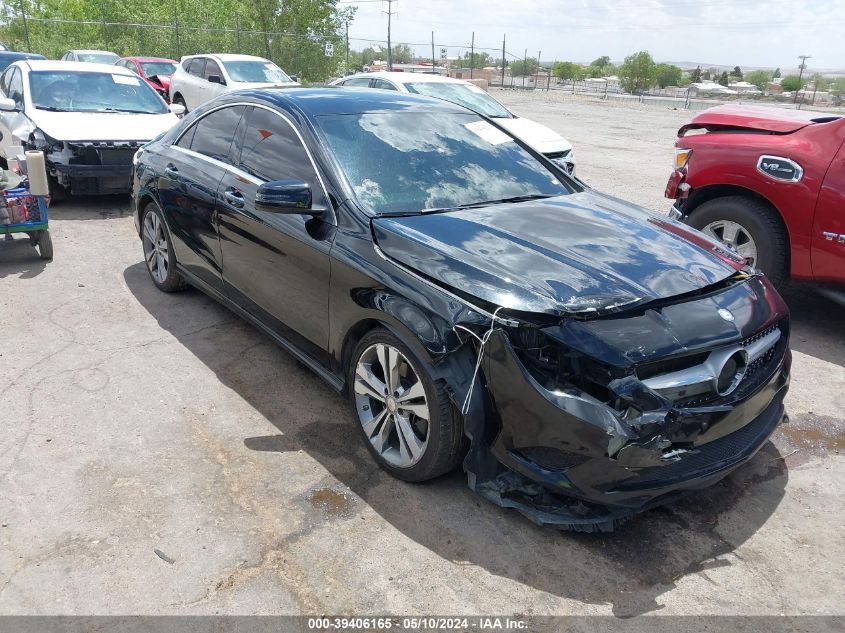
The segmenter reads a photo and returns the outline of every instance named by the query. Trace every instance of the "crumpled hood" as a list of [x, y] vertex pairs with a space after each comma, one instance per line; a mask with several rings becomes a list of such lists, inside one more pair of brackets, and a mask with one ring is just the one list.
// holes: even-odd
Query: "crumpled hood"
[[449, 288], [496, 305], [515, 310], [556, 315], [606, 311], [688, 293], [726, 279], [740, 268], [714, 254], [715, 243], [689, 228], [603, 194], [589, 191], [537, 201], [412, 216], [373, 219], [376, 242], [384, 254]]
[[52, 138], [62, 141], [124, 141], [128, 140], [139, 141], [148, 141], [169, 129], [178, 122], [178, 118], [170, 112], [158, 114], [61, 112], [33, 109], [26, 113], [36, 126]]
[[514, 118], [498, 118], [494, 121], [542, 154], [561, 152], [573, 149], [572, 145], [564, 138], [553, 130], [541, 124], [525, 118], [518, 117]]
[[694, 117], [690, 122], [680, 128], [678, 135], [682, 137], [687, 130], [698, 129], [743, 129], [752, 131], [785, 134], [794, 132], [812, 124], [814, 119], [830, 117], [829, 114], [800, 110], [791, 110], [773, 107], [725, 105], [708, 109]]

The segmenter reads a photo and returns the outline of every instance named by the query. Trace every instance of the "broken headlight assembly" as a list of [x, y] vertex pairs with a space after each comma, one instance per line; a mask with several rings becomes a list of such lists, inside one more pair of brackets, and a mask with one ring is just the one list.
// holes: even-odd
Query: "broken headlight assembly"
[[39, 129], [35, 129], [31, 134], [29, 140], [29, 145], [35, 149], [47, 153], [62, 152], [64, 148], [63, 142], [53, 138]]

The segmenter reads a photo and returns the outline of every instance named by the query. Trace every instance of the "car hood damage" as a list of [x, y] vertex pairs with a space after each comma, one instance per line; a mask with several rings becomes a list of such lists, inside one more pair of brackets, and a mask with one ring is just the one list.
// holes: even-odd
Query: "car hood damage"
[[412, 269], [445, 288], [487, 304], [519, 312], [559, 316], [602, 313], [696, 292], [729, 278], [739, 268], [704, 247], [719, 248], [680, 225], [673, 224], [610, 197], [590, 191], [543, 200], [410, 216], [375, 218], [372, 223], [377, 245], [387, 257]]
[[155, 114], [144, 114], [121, 112], [56, 112], [35, 109], [28, 113], [32, 123], [50, 137], [62, 141], [84, 141], [88, 140], [107, 141], [147, 141], [170, 129], [178, 122], [178, 118], [170, 112]]
[[679, 129], [678, 136], [682, 138], [688, 131], [704, 129], [712, 132], [723, 131], [743, 131], [766, 134], [787, 134], [795, 132], [814, 123], [819, 118], [828, 120], [829, 116], [822, 113], [798, 110], [791, 110], [761, 106], [742, 106], [726, 105], [712, 108], [705, 111], [693, 118], [690, 122]]

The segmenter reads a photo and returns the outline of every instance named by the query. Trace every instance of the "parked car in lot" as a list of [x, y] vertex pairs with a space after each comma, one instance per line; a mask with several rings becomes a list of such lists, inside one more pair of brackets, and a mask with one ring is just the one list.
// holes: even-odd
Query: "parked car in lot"
[[16, 61], [29, 59], [44, 60], [44, 56], [37, 54], [18, 52], [4, 52], [0, 51], [0, 72], [10, 65], [12, 63]]
[[776, 284], [788, 279], [836, 284], [845, 284], [845, 120], [838, 115], [756, 106], [720, 106], [703, 112], [679, 129], [674, 170], [666, 187], [666, 196], [675, 200], [674, 214], [692, 226], [721, 241], [767, 275]]
[[113, 64], [119, 60], [120, 56], [113, 52], [100, 50], [69, 50], [64, 53], [59, 61], [66, 61], [92, 63], [105, 64]]
[[208, 54], [182, 57], [181, 61], [171, 79], [170, 94], [172, 101], [184, 106], [190, 111], [219, 95], [241, 89], [279, 87], [295, 87], [301, 85], [272, 62], [266, 59], [249, 55], [227, 54]]
[[165, 58], [147, 57], [127, 57], [119, 60], [114, 64], [127, 68], [140, 76], [168, 103], [170, 103], [169, 89], [170, 85], [170, 80], [175, 71], [178, 64], [175, 60]]
[[361, 73], [336, 80], [332, 85], [351, 87], [368, 87], [423, 95], [442, 99], [458, 104], [485, 116], [495, 119], [496, 123], [527, 143], [558, 165], [574, 176], [576, 164], [573, 148], [570, 142], [548, 127], [525, 118], [516, 116], [483, 89], [467, 81], [432, 74], [397, 72], [374, 72], [372, 73]]
[[347, 397], [362, 438], [376, 463], [400, 479], [422, 482], [463, 464], [472, 488], [501, 505], [516, 508], [533, 519], [574, 529], [610, 529], [635, 511], [713, 483], [754, 455], [781, 421], [790, 368], [788, 311], [769, 281], [716, 242], [687, 227], [592, 190], [548, 165], [541, 155], [474, 112], [445, 101], [394, 91], [303, 88], [295, 91], [257, 90], [225, 95], [200, 108], [137, 153], [134, 175], [134, 217], [151, 281], [164, 292], [194, 285], [256, 325]]
[[172, 127], [178, 120], [174, 112], [181, 113], [182, 107], [167, 105], [140, 77], [126, 69], [110, 65], [87, 63], [28, 60], [15, 62], [0, 76], [0, 157], [5, 165], [11, 159], [23, 160], [25, 149], [44, 150], [52, 195], [59, 198], [66, 193], [79, 194], [128, 193], [130, 186], [131, 160], [137, 148]]

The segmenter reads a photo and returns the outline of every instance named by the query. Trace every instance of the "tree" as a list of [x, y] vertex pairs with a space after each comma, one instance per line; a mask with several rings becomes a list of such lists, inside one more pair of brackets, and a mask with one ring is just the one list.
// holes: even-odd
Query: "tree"
[[845, 95], [845, 77], [841, 77], [831, 81], [828, 87], [831, 94], [838, 95]]
[[701, 73], [701, 80], [711, 80], [712, 78], [712, 73], [708, 70], [706, 70]]
[[742, 81], [743, 79], [743, 75], [742, 71], [739, 66], [735, 66], [733, 70], [730, 73], [730, 77], [735, 79], [735, 81]]
[[362, 67], [372, 65], [374, 61], [380, 54], [372, 47], [366, 47], [361, 53], [361, 63]]
[[604, 69], [605, 67], [610, 65], [610, 56], [602, 56], [590, 62], [590, 66], [595, 68]]
[[475, 52], [474, 54], [471, 52], [466, 52], [462, 58], [457, 61], [464, 68], [482, 68], [494, 65], [494, 60], [487, 52]]
[[772, 76], [773, 79], [780, 78], [781, 76], [781, 72], [780, 68], [776, 68]]
[[728, 86], [730, 80], [727, 71], [723, 71], [719, 76], [717, 81], [720, 85], [724, 86]]
[[578, 64], [568, 61], [554, 63], [552, 70], [552, 74], [556, 77], [563, 80], [571, 80], [582, 79], [585, 73], [583, 68]]
[[659, 87], [662, 89], [668, 86], [677, 86], [680, 84], [683, 74], [682, 69], [674, 65], [662, 63], [655, 66], [654, 71], [654, 78]]
[[784, 91], [788, 91], [790, 92], [800, 90], [804, 85], [804, 80], [796, 75], [790, 75], [783, 78], [780, 85]]
[[510, 63], [510, 65], [512, 76], [526, 76], [534, 74], [539, 66], [537, 58], [530, 57], [525, 60], [516, 60]]
[[693, 70], [689, 72], [690, 83], [699, 83], [702, 78], [702, 70], [700, 66]]
[[619, 74], [623, 88], [628, 92], [641, 92], [650, 88], [653, 83], [653, 76], [655, 67], [655, 63], [651, 55], [646, 51], [641, 51], [625, 58], [624, 62], [619, 69]]
[[825, 91], [828, 86], [828, 80], [824, 76], [819, 73], [817, 73], [812, 76], [812, 81], [814, 85], [814, 91]]
[[768, 71], [760, 70], [755, 70], [748, 74], [745, 79], [762, 91], [766, 92], [770, 79], [770, 74]]
[[392, 47], [392, 63], [409, 64], [414, 61], [414, 52], [408, 44], [400, 43]]

